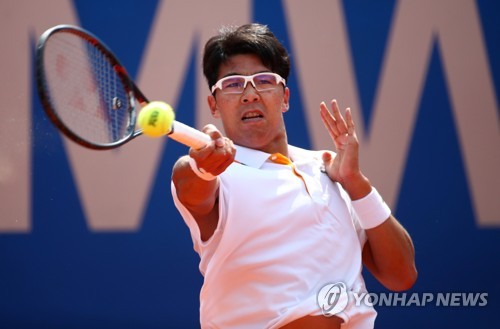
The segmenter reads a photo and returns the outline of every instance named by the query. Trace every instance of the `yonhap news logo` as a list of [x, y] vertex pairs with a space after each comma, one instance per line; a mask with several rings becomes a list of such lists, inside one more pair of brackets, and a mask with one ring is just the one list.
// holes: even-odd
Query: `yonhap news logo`
[[345, 283], [341, 282], [324, 285], [317, 295], [317, 300], [318, 304], [321, 309], [324, 316], [332, 316], [341, 312], [346, 308], [349, 299]]
[[423, 307], [427, 306], [446, 307], [483, 307], [488, 305], [488, 292], [443, 292], [431, 293], [427, 292], [423, 293], [417, 292], [410, 293], [402, 292], [383, 292], [379, 293], [369, 292], [349, 292], [345, 283], [341, 282], [327, 284], [321, 288], [317, 295], [317, 302], [324, 316], [331, 316], [342, 312], [347, 306], [350, 299], [353, 307], [363, 306], [376, 307]]

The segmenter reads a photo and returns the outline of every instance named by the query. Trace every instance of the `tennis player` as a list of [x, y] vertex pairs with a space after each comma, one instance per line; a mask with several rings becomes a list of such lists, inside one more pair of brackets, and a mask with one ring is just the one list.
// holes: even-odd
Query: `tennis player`
[[[207, 99], [212, 116], [221, 120], [225, 136], [212, 125], [205, 126], [203, 131], [211, 136], [212, 142], [201, 150], [190, 149], [189, 154], [180, 158], [174, 166], [171, 187], [174, 201], [190, 231], [195, 250], [200, 256], [199, 268], [205, 279], [200, 295], [200, 320], [202, 328], [317, 328], [373, 328], [376, 312], [370, 305], [356, 305], [353, 298], [324, 296], [327, 307], [320, 300], [319, 291], [328, 284], [339, 282], [345, 285], [348, 294], [367, 292], [361, 272], [364, 265], [388, 289], [399, 291], [411, 288], [417, 277], [413, 245], [409, 234], [394, 217], [380, 195], [360, 169], [357, 137], [349, 108], [342, 114], [336, 101], [319, 104], [319, 111], [336, 151], [312, 151], [289, 145], [283, 116], [289, 109], [290, 91], [286, 85], [290, 67], [289, 56], [285, 48], [265, 25], [249, 24], [234, 28], [224, 28], [207, 42], [204, 51], [203, 68], [211, 93]], [[336, 302], [346, 305], [335, 314], [329, 313]]]

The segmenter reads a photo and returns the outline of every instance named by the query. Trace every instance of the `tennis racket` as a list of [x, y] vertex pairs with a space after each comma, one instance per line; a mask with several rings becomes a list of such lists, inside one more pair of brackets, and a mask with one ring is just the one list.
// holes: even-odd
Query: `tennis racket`
[[[111, 50], [95, 36], [81, 28], [69, 25], [59, 25], [49, 29], [42, 34], [36, 47], [36, 76], [39, 95], [44, 109], [53, 124], [66, 136], [73, 141], [85, 147], [93, 149], [110, 149], [118, 147], [141, 135], [143, 130], [136, 127], [138, 110], [150, 102], [134, 83]], [[211, 141], [210, 137], [202, 132], [175, 120], [167, 136], [185, 145], [198, 149], [203, 147]]]

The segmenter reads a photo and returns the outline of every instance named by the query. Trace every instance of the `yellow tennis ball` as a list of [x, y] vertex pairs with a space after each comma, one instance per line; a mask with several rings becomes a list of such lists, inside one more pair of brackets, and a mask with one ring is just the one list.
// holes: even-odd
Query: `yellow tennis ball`
[[158, 101], [154, 101], [146, 105], [140, 112], [138, 116], [138, 125], [142, 130], [145, 135], [152, 137], [159, 137], [163, 136], [167, 134], [171, 131], [173, 122], [175, 118], [175, 114], [171, 106], [167, 103]]

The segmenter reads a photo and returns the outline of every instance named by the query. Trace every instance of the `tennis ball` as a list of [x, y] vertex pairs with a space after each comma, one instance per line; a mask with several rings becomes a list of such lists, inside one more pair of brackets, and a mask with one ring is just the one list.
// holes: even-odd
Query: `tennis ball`
[[172, 108], [169, 104], [162, 102], [158, 101], [151, 102], [143, 107], [138, 116], [138, 125], [142, 130], [144, 134], [150, 137], [159, 137], [163, 136], [167, 134], [171, 131], [172, 125], [175, 118], [175, 114]]

